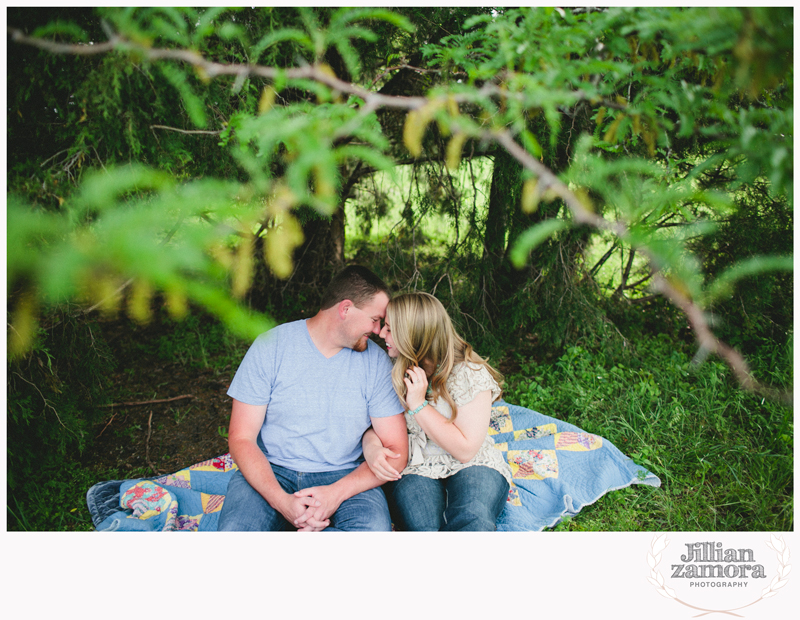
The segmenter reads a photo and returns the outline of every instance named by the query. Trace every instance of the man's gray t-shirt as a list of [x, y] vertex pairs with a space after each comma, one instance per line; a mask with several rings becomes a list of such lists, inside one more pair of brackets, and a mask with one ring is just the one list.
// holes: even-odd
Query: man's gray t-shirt
[[229, 396], [249, 405], [267, 405], [266, 418], [260, 434], [269, 462], [300, 472], [334, 471], [356, 466], [362, 454], [362, 435], [371, 423], [369, 418], [382, 418], [402, 413], [403, 408], [391, 384], [391, 363], [385, 352], [371, 340], [363, 353], [345, 347], [331, 358], [325, 358], [312, 341], [304, 319], [281, 325], [259, 336], [247, 352], [228, 390]]

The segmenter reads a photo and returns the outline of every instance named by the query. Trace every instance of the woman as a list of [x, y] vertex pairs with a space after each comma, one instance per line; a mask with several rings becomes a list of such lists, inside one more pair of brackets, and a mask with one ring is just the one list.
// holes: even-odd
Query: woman
[[380, 333], [394, 362], [392, 377], [394, 388], [406, 407], [405, 415], [409, 434], [409, 463], [401, 475], [387, 463], [386, 456], [394, 454], [383, 447], [374, 432], [368, 430], [364, 438], [364, 455], [369, 467], [379, 479], [390, 482], [383, 488], [406, 529], [417, 531], [494, 530], [496, 520], [506, 501], [512, 477], [510, 469], [488, 434], [492, 403], [500, 397], [502, 376], [479, 356], [455, 331], [446, 310], [436, 298], [426, 293], [412, 293], [393, 298], [387, 307], [385, 324]]

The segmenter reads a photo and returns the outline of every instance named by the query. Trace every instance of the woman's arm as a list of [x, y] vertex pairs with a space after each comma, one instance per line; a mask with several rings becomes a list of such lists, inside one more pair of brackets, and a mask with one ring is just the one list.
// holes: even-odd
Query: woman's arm
[[[432, 406], [428, 405], [415, 414], [415, 418], [420, 426], [433, 441], [462, 463], [467, 463], [476, 455], [487, 435], [491, 414], [492, 394], [490, 389], [477, 393], [473, 400], [466, 404], [458, 407], [458, 413], [455, 422], [451, 423]], [[414, 409], [424, 401], [428, 383], [426, 375], [420, 367], [409, 368], [405, 381], [407, 389], [406, 400], [410, 409]]]
[[370, 427], [365, 433], [362, 440], [362, 447], [366, 463], [375, 476], [380, 480], [384, 482], [398, 480], [401, 476], [397, 469], [390, 464], [388, 459], [398, 459], [402, 456], [388, 448], [385, 448], [372, 427]]

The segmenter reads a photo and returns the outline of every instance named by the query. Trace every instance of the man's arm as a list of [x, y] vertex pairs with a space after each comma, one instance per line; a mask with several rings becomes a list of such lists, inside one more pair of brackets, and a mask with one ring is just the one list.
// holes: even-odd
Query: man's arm
[[[304, 489], [294, 494], [297, 498], [316, 498], [320, 503], [314, 514], [314, 519], [321, 521], [326, 520], [336, 511], [342, 502], [359, 493], [379, 486], [384, 483], [374, 475], [366, 463], [362, 463], [352, 472], [331, 485]], [[405, 418], [402, 413], [397, 415], [381, 418], [371, 418], [372, 426], [384, 446], [399, 454], [399, 458], [388, 458], [389, 463], [398, 471], [402, 471], [406, 467], [408, 456], [408, 441]], [[298, 525], [304, 522], [303, 516], [294, 524]]]
[[269, 504], [272, 508], [278, 511], [291, 523], [306, 514], [304, 522], [309, 521], [303, 529], [323, 529], [329, 524], [324, 520], [317, 521], [310, 518], [313, 512], [309, 507], [316, 509], [319, 505], [316, 499], [311, 497], [297, 497], [284, 491], [276, 479], [269, 462], [257, 444], [257, 439], [266, 414], [266, 406], [255, 406], [233, 399], [228, 442], [230, 453], [247, 481]]

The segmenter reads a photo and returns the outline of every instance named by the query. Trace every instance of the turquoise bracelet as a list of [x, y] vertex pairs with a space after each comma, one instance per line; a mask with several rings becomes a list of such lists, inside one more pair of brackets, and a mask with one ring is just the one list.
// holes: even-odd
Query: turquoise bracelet
[[418, 407], [413, 410], [408, 410], [409, 415], [414, 416], [430, 403], [426, 400], [424, 400]]

